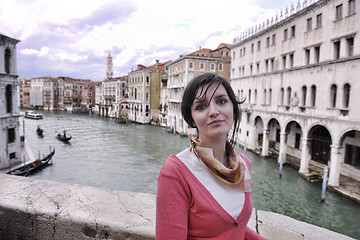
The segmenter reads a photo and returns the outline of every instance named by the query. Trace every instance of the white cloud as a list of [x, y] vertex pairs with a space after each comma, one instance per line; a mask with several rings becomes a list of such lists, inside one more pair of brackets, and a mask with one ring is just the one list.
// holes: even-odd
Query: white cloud
[[[63, 75], [62, 69], [66, 69], [68, 76], [73, 77], [92, 79], [103, 79], [107, 55], [110, 49], [114, 60], [115, 74], [121, 75], [126, 74], [139, 64], [148, 65], [154, 64], [156, 59], [163, 61], [174, 60], [181, 54], [192, 52], [200, 47], [215, 49], [221, 42], [232, 43], [233, 39], [249, 27], [255, 25], [254, 21], [268, 18], [275, 14], [277, 9], [270, 7], [278, 5], [286, 0], [273, 0], [271, 5], [261, 0], [224, 0], [220, 2], [216, 0], [188, 0], [176, 1], [154, 0], [136, 0], [132, 1], [106, 0], [101, 1], [93, 0], [51, 0], [12, 0], [0, 2], [0, 23], [2, 27], [1, 33], [20, 40], [19, 47], [18, 75], [29, 78], [41, 75]], [[98, 67], [99, 71], [93, 71], [91, 76], [84, 66]], [[45, 69], [51, 69], [56, 72], [48, 73], [41, 73]], [[50, 67], [38, 66], [39, 61], [44, 65], [53, 65]], [[31, 57], [39, 58], [38, 61], [31, 61]], [[260, 5], [268, 5], [266, 9]], [[63, 65], [59, 66], [59, 60]]]

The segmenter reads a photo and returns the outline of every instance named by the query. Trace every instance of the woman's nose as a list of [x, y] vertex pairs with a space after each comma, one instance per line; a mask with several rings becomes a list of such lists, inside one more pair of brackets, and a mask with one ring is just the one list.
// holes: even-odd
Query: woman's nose
[[211, 102], [208, 107], [209, 111], [209, 115], [211, 116], [215, 116], [219, 115], [219, 111], [216, 105]]

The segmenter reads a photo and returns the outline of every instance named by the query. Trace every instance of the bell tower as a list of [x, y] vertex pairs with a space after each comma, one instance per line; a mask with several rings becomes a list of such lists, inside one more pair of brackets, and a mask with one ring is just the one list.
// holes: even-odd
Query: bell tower
[[112, 57], [109, 51], [109, 54], [107, 58], [107, 70], [106, 75], [108, 80], [109, 79], [113, 77], [113, 66]]

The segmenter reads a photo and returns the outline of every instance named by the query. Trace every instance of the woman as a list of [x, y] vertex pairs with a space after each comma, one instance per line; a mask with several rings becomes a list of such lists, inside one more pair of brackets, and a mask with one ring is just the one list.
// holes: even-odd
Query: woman
[[230, 85], [223, 77], [213, 74], [205, 73], [190, 81], [183, 95], [181, 109], [184, 120], [192, 127], [196, 128], [197, 136], [190, 136], [191, 147], [187, 148], [176, 155], [171, 155], [165, 162], [159, 174], [158, 179], [156, 206], [156, 240], [197, 239], [227, 239], [231, 240], [246, 239], [265, 239], [248, 228], [247, 224], [252, 212], [250, 162], [245, 156], [240, 154], [227, 139], [228, 132], [233, 128], [232, 137], [232, 144], [239, 125], [239, 104]]

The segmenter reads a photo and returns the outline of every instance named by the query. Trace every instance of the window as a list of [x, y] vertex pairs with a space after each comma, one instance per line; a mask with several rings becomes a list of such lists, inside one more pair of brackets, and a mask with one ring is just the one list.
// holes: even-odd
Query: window
[[272, 45], [275, 45], [276, 43], [276, 34], [273, 34], [272, 37]]
[[261, 45], [261, 41], [258, 41], [257, 46], [257, 50], [260, 51]]
[[300, 106], [301, 106], [305, 107], [306, 105], [307, 88], [308, 87], [304, 86], [302, 88], [301, 104]]
[[189, 69], [193, 69], [194, 67], [194, 63], [193, 62], [189, 62]]
[[305, 65], [309, 65], [310, 63], [310, 49], [305, 49]]
[[11, 113], [12, 111], [12, 87], [11, 85], [7, 85], [6, 88], [6, 94], [5, 92], [6, 98], [6, 113]]
[[268, 95], [268, 104], [271, 105], [272, 94], [272, 90], [270, 87]]
[[146, 76], [146, 85], [150, 85], [150, 76]]
[[251, 89], [249, 89], [249, 94], [248, 92], [249, 96], [249, 104], [253, 103], [251, 101]]
[[15, 128], [9, 128], [8, 131], [8, 143], [12, 143], [15, 142]]
[[11, 51], [8, 49], [6, 49], [5, 52], [5, 71], [8, 75], [10, 72], [10, 65], [11, 55]]
[[316, 46], [314, 49], [315, 54], [314, 58], [314, 62], [317, 63], [321, 62], [320, 61], [320, 46]]
[[256, 66], [256, 73], [259, 74], [260, 70], [260, 63], [257, 63]]
[[293, 68], [294, 64], [294, 54], [290, 54], [289, 56], [290, 64], [289, 62], [290, 68]]
[[310, 19], [307, 19], [307, 31], [311, 31], [312, 29], [312, 18], [308, 18]]
[[343, 107], [345, 108], [349, 108], [350, 92], [350, 86], [349, 84], [345, 84], [344, 86], [343, 93]]
[[282, 63], [283, 69], [286, 69], [286, 56], [285, 54], [282, 58]]
[[333, 43], [334, 49], [334, 58], [335, 60], [340, 58], [340, 41], [340, 40]]
[[347, 45], [347, 56], [353, 56], [354, 52], [354, 37], [351, 37], [346, 39]]
[[268, 64], [269, 60], [265, 60], [265, 72], [268, 72], [269, 67]]
[[288, 87], [287, 90], [287, 94], [286, 105], [289, 106], [290, 106], [291, 100], [291, 87]]
[[255, 89], [254, 96], [254, 102], [256, 105], [257, 101], [257, 89]]
[[211, 71], [215, 71], [215, 64], [213, 63], [210, 64], [210, 69]]
[[330, 96], [330, 107], [335, 108], [336, 106], [337, 89], [337, 87], [334, 83], [331, 87]]
[[255, 52], [254, 51], [254, 43], [252, 43], [251, 46], [251, 53]]
[[311, 89], [311, 93], [310, 106], [315, 107], [316, 99], [316, 86], [314, 85], [312, 85]]
[[246, 48], [244, 46], [243, 51], [243, 56], [245, 56], [245, 52]]
[[355, 13], [355, 0], [349, 0], [348, 3], [348, 15], [351, 15]]
[[204, 63], [200, 63], [200, 71], [204, 71], [205, 69], [205, 64]]
[[274, 63], [274, 58], [273, 58], [271, 59], [270, 60], [270, 70], [273, 71], [274, 71], [274, 66], [275, 68]]
[[337, 6], [336, 7], [336, 11], [335, 20], [338, 20], [342, 19], [342, 4], [341, 4]]
[[316, 27], [318, 28], [322, 26], [322, 14], [318, 14], [316, 17]]
[[266, 105], [267, 95], [267, 91], [265, 88], [263, 91], [263, 105]]
[[267, 37], [266, 40], [266, 47], [269, 47], [270, 45], [270, 37]]
[[288, 38], [288, 29], [284, 29], [284, 40], [287, 40]]
[[281, 88], [280, 93], [279, 105], [282, 105], [280, 106], [284, 105], [284, 88]]
[[291, 37], [295, 37], [295, 25], [291, 27]]
[[253, 73], [253, 64], [250, 64], [250, 75], [254, 74]]
[[243, 54], [242, 52], [243, 50], [244, 49], [240, 49], [240, 58]]
[[221, 63], [218, 65], [219, 71], [223, 71], [223, 64]]

